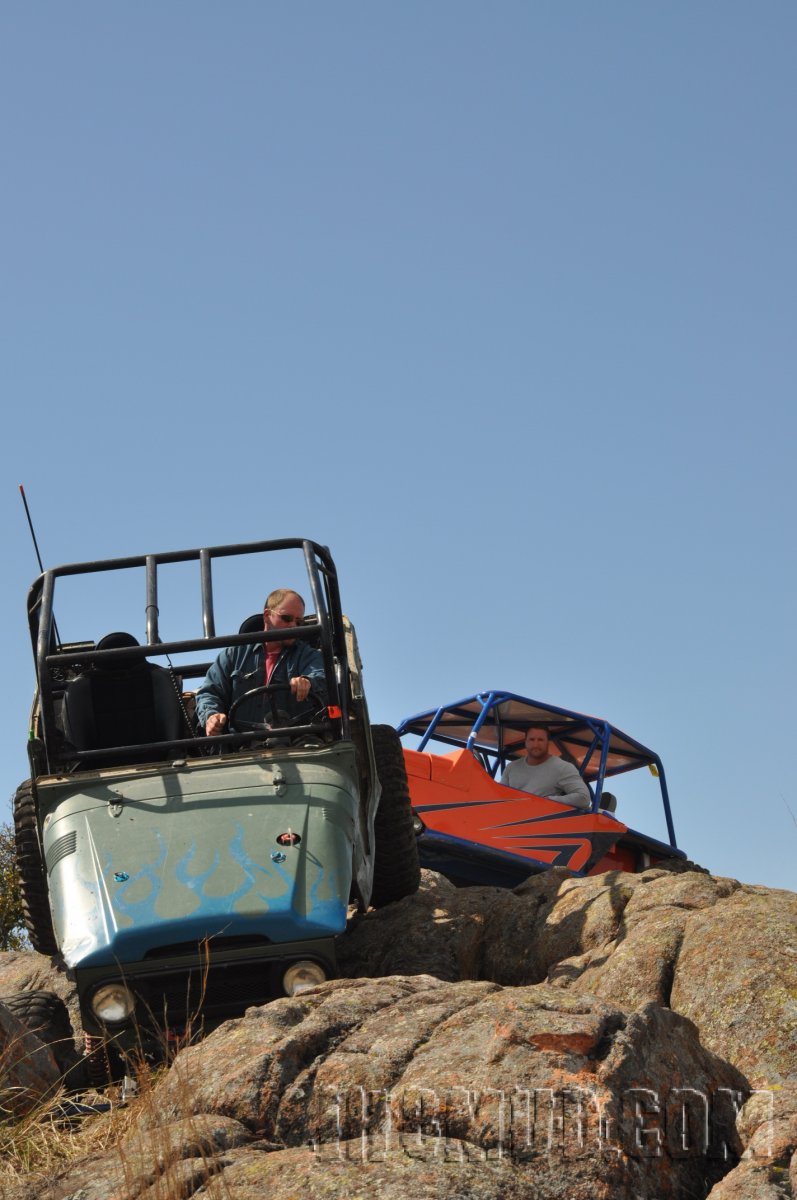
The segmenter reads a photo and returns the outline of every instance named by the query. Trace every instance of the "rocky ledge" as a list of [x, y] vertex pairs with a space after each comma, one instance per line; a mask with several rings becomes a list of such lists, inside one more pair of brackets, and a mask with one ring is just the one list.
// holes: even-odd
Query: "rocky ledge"
[[[354, 918], [337, 946], [341, 977], [294, 998], [253, 1009], [178, 1055], [137, 1109], [135, 1125], [114, 1149], [73, 1164], [65, 1176], [0, 1182], [0, 1196], [21, 1200], [191, 1196], [317, 1200], [340, 1195], [476, 1200], [579, 1200], [626, 1197], [662, 1200], [776, 1200], [797, 1195], [797, 895], [691, 871], [649, 870], [639, 875], [611, 874], [580, 880], [555, 869], [514, 889], [458, 888], [427, 872], [417, 896]], [[0, 1103], [15, 1111], [58, 1079], [56, 1059], [0, 1005]], [[0, 954], [0, 995], [47, 987], [74, 1005], [69, 983], [47, 960], [31, 952]]]

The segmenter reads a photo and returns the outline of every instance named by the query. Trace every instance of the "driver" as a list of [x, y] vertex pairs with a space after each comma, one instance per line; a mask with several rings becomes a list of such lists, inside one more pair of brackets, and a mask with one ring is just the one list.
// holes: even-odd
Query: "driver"
[[[267, 685], [284, 685], [277, 695], [278, 707], [288, 709], [288, 716], [297, 715], [305, 705], [311, 689], [325, 701], [326, 693], [322, 654], [303, 640], [286, 639], [264, 643], [231, 646], [223, 649], [209, 669], [196, 697], [197, 716], [207, 736], [224, 733], [227, 722], [227, 713], [231, 705], [248, 691]], [[286, 628], [301, 622], [305, 611], [304, 599], [292, 589], [281, 588], [269, 593], [264, 606], [264, 626], [266, 630]], [[249, 721], [263, 719], [263, 694], [240, 706], [236, 714]]]
[[591, 797], [588, 787], [581, 777], [576, 767], [561, 757], [551, 754], [548, 729], [543, 724], [531, 724], [526, 731], [524, 742], [526, 752], [525, 757], [516, 759], [509, 763], [501, 778], [502, 783], [518, 790], [527, 791], [544, 798], [549, 798], [580, 809], [591, 808]]

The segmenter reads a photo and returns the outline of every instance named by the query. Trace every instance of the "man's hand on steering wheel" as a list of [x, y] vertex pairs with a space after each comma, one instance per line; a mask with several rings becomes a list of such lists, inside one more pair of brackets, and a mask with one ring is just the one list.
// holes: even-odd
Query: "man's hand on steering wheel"
[[310, 693], [312, 686], [310, 679], [305, 676], [297, 676], [290, 679], [289, 685], [292, 693], [297, 701], [304, 701]]
[[205, 734], [209, 737], [222, 734], [225, 730], [227, 723], [227, 715], [223, 713], [212, 713], [207, 720], [205, 727]]

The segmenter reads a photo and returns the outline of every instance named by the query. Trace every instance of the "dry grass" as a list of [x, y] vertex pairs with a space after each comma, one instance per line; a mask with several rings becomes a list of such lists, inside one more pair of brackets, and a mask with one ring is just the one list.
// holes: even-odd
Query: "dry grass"
[[[0, 1200], [25, 1200], [44, 1195], [55, 1182], [90, 1169], [93, 1161], [112, 1154], [112, 1166], [106, 1161], [100, 1171], [112, 1173], [123, 1194], [137, 1195], [144, 1184], [153, 1200], [180, 1200], [185, 1194], [185, 1176], [209, 1181], [218, 1171], [201, 1121], [188, 1116], [179, 1134], [161, 1126], [154, 1095], [157, 1082], [169, 1068], [169, 1062], [154, 1068], [142, 1058], [128, 1064], [128, 1074], [135, 1079], [134, 1095], [123, 1096], [122, 1084], [113, 1084], [100, 1091], [67, 1092], [62, 1084], [26, 1107], [6, 1086], [4, 1098], [3, 1080], [10, 1075], [2, 1064], [19, 1061], [19, 1043], [11, 1043], [0, 1056]], [[186, 1115], [195, 1111], [188, 1094], [179, 1106]], [[213, 1181], [221, 1198], [226, 1194], [222, 1179]], [[168, 1056], [171, 1061], [179, 1047], [172, 1047]], [[108, 1193], [117, 1191], [112, 1184]]]
[[109, 1112], [81, 1118], [77, 1126], [65, 1118], [64, 1093], [59, 1091], [21, 1117], [0, 1119], [0, 1197], [8, 1183], [44, 1183], [52, 1179], [77, 1159], [109, 1149], [125, 1131], [131, 1118], [126, 1108], [114, 1106]]
[[[137, 1119], [136, 1100], [131, 1103], [122, 1103], [120, 1086], [109, 1087], [105, 1092], [67, 1093], [64, 1087], [59, 1086], [28, 1109], [14, 1113], [0, 1108], [0, 1199], [11, 1192], [12, 1187], [23, 1183], [39, 1187], [52, 1181], [74, 1162], [107, 1152], [117, 1146]], [[0, 1059], [0, 1079], [3, 1073]]]
[[[44, 1186], [78, 1160], [105, 1153], [118, 1145], [137, 1118], [136, 1102], [123, 1102], [121, 1085], [113, 1085], [101, 1091], [69, 1091], [61, 1079], [35, 1093], [12, 1081], [25, 1077], [26, 1070], [31, 1080], [47, 1078], [47, 1068], [41, 1042], [26, 1030], [19, 1035], [4, 1040], [0, 1030], [0, 1200], [24, 1183], [28, 1189]], [[152, 1093], [154, 1071], [141, 1075], [146, 1085], [140, 1089], [141, 1096]]]
[[[28, 1107], [11, 1103], [4, 1109], [3, 1081], [9, 1076], [8, 1064], [20, 1058], [20, 1042], [3, 1047], [0, 1039], [0, 1200], [13, 1200], [18, 1195], [39, 1195], [74, 1166], [113, 1152], [117, 1172], [130, 1194], [138, 1194], [143, 1174], [154, 1200], [177, 1200], [187, 1193], [180, 1181], [180, 1151], [169, 1130], [161, 1129], [154, 1094], [157, 1082], [169, 1068], [179, 1050], [201, 1038], [201, 1008], [205, 992], [210, 950], [205, 944], [201, 994], [196, 1010], [190, 1013], [181, 1039], [174, 1041], [163, 1040], [158, 1055], [160, 1065], [153, 1067], [144, 1050], [144, 1039], [138, 1031], [138, 1052], [126, 1060], [126, 1072], [135, 1083], [132, 1095], [124, 1096], [122, 1084], [113, 1084], [100, 1091], [68, 1092], [62, 1084]], [[190, 1117], [181, 1137], [194, 1145], [192, 1173], [208, 1179], [216, 1173], [205, 1132]], [[185, 1094], [179, 1107], [187, 1115], [195, 1111], [190, 1095]], [[37, 1038], [23, 1047], [22, 1053], [36, 1053]], [[227, 1194], [222, 1181], [221, 1186], [220, 1196]]]

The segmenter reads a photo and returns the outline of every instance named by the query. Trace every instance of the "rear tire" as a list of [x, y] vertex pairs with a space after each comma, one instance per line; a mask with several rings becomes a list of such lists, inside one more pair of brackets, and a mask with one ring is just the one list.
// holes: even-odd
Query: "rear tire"
[[16, 860], [25, 923], [33, 948], [40, 953], [51, 956], [58, 951], [49, 905], [46, 878], [40, 843], [35, 801], [31, 780], [19, 785], [14, 798], [14, 813]]
[[376, 766], [382, 792], [375, 818], [375, 864], [371, 906], [378, 908], [417, 892], [420, 882], [420, 869], [407, 776], [400, 739], [395, 729], [389, 725], [374, 725], [371, 729]]

